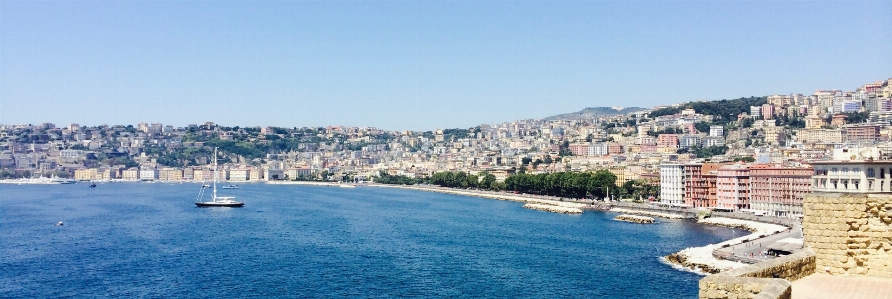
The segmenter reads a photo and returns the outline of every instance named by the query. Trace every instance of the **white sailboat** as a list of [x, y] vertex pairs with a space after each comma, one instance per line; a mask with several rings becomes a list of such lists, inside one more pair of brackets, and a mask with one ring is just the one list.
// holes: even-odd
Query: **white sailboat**
[[227, 197], [217, 196], [217, 190], [216, 185], [218, 176], [217, 165], [217, 149], [215, 146], [214, 155], [214, 165], [213, 186], [212, 201], [201, 201], [204, 191], [207, 188], [203, 185], [198, 197], [197, 201], [195, 202], [196, 206], [201, 207], [242, 207], [245, 203], [234, 200], [234, 197]]

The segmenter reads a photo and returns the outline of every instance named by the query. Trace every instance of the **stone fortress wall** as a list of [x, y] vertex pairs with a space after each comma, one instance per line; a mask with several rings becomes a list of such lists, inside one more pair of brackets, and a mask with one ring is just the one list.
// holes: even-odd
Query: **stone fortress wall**
[[803, 204], [804, 216], [802, 225], [805, 244], [815, 252], [817, 271], [834, 275], [863, 275], [888, 278], [892, 277], [892, 194], [854, 194], [832, 193], [814, 193], [806, 195]]
[[785, 299], [790, 299], [792, 290], [790, 282], [815, 273], [815, 252], [808, 250], [756, 264], [746, 266], [707, 276], [699, 281], [699, 298], [704, 299], [729, 298]]
[[803, 218], [802, 223], [804, 243], [808, 250], [791, 255], [707, 276], [701, 280], [699, 298], [757, 298], [761, 299], [790, 298], [791, 292], [790, 282], [818, 272], [834, 275], [856, 275], [892, 278], [892, 194], [838, 193], [827, 193], [819, 192], [806, 195], [803, 204]]

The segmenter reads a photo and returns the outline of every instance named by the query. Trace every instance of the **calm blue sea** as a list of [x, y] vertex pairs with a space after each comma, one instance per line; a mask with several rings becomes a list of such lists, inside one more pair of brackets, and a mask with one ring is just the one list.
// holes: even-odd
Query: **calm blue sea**
[[[613, 221], [614, 213], [588, 212], [581, 215], [564, 215], [523, 209], [520, 203], [416, 191], [370, 187], [346, 188], [245, 184], [239, 190], [220, 190], [221, 195], [233, 195], [247, 204], [244, 208], [196, 208], [193, 203], [200, 186], [193, 184], [107, 183], [92, 189], [83, 183], [70, 185], [0, 185], [0, 298], [310, 298], [458, 297], [463, 298], [696, 298], [698, 274], [680, 271], [659, 262], [659, 257], [687, 247], [717, 242], [743, 234], [740, 230], [698, 225], [690, 221], [662, 220], [653, 226]], [[61, 220], [65, 226], [52, 225]]]

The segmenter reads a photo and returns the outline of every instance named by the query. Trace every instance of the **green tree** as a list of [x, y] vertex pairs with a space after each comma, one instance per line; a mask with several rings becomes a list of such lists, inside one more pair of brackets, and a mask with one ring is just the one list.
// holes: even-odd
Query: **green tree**
[[741, 161], [746, 163], [750, 163], [755, 162], [755, 159], [753, 157], [749, 156], [739, 156], [741, 157], [736, 157], [734, 158], [734, 162], [739, 162]]
[[612, 173], [608, 170], [603, 169], [595, 172], [590, 183], [588, 187], [590, 193], [594, 196], [601, 198], [606, 197], [608, 188], [617, 186], [615, 185], [617, 177]]
[[480, 184], [480, 188], [485, 189], [492, 189], [493, 185], [496, 181], [496, 177], [492, 174], [488, 172], [485, 171], [480, 174], [482, 177]]

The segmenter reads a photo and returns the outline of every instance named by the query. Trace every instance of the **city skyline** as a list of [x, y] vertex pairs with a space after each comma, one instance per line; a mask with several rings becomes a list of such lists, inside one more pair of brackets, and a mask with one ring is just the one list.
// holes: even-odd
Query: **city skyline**
[[878, 14], [863, 14], [892, 6], [886, 2], [806, 2], [760, 3], [644, 2], [524, 3], [508, 6], [487, 2], [307, 3], [236, 2], [216, 3], [2, 2], [0, 7], [3, 50], [0, 54], [0, 123], [78, 123], [86, 125], [156, 122], [178, 126], [209, 121], [226, 125], [300, 127], [337, 125], [423, 131], [545, 117], [598, 106], [659, 106], [681, 102], [796, 93], [809, 94], [816, 89], [853, 89], [863, 83], [886, 79], [892, 71], [891, 43], [881, 38], [892, 22]]

